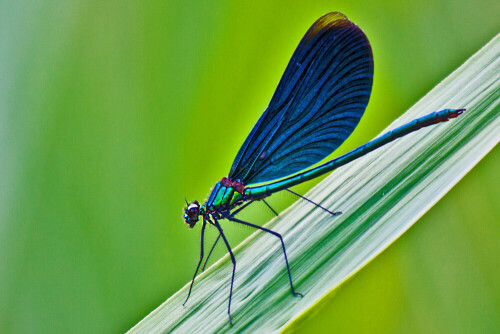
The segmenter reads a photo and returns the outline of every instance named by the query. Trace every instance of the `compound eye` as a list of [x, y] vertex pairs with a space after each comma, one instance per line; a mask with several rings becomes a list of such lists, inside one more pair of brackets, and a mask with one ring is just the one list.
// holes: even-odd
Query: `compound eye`
[[186, 210], [186, 215], [190, 218], [188, 219], [193, 220], [197, 221], [198, 220], [199, 210], [199, 204], [197, 203], [193, 203], [189, 205]]

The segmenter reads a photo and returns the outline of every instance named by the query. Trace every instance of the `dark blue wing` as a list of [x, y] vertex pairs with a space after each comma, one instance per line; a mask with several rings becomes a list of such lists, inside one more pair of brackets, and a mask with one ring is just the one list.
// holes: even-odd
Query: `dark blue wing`
[[323, 159], [340, 146], [356, 127], [368, 103], [371, 91], [373, 76], [373, 57], [369, 42], [362, 30], [340, 13], [336, 12], [324, 15], [313, 24], [301, 41], [294, 53], [267, 108], [245, 141], [234, 161], [229, 176], [233, 180], [239, 179], [246, 184], [265, 182], [284, 177], [307, 168]]

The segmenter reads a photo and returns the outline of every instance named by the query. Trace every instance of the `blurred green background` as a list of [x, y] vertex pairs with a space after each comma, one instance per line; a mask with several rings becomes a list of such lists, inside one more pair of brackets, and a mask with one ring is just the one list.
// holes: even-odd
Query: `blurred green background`
[[[342, 11], [362, 28], [371, 40], [375, 61], [375, 77], [372, 97], [365, 116], [351, 138], [340, 148], [339, 154], [368, 141], [500, 31], [500, 5], [492, 1], [256, 1], [247, 2], [219, 1], [0, 1], [0, 295], [0, 333], [123, 333], [191, 279], [199, 253], [199, 226], [190, 232], [180, 218], [185, 198], [203, 200], [216, 181], [226, 175], [238, 149], [266, 106], [293, 51], [308, 27], [325, 12]], [[420, 222], [379, 257], [290, 328], [296, 332], [337, 333], [479, 333], [500, 331], [500, 306], [499, 267], [500, 213], [499, 152], [497, 147], [436, 206]], [[235, 245], [253, 231], [226, 225], [231, 245]], [[264, 207], [254, 207], [247, 213], [252, 222], [263, 223], [272, 216]], [[280, 210], [289, 205], [294, 199], [280, 194], [270, 201]], [[297, 190], [305, 193], [313, 181]], [[214, 260], [225, 252], [219, 246]], [[216, 237], [209, 229], [208, 238]]]

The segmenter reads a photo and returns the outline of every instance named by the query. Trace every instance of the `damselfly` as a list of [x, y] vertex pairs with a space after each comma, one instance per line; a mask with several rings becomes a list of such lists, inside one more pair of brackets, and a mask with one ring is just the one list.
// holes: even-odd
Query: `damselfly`
[[235, 257], [220, 225], [222, 219], [260, 229], [277, 237], [281, 243], [292, 294], [302, 296], [294, 288], [284, 242], [280, 233], [236, 218], [236, 214], [255, 201], [262, 201], [270, 207], [264, 199], [279, 191], [286, 190], [296, 195], [335, 216], [341, 212], [333, 212], [294, 192], [289, 188], [329, 172], [354, 160], [396, 139], [424, 127], [447, 121], [460, 115], [465, 109], [446, 109], [414, 120], [389, 132], [346, 154], [313, 168], [309, 168], [336, 150], [354, 130], [363, 115], [371, 93], [373, 77], [373, 57], [370, 43], [362, 30], [341, 13], [333, 12], [320, 17], [306, 33], [294, 53], [267, 108], [250, 133], [238, 153], [228, 175], [217, 182], [204, 204], [195, 201], [186, 205], [184, 217], [185, 222], [191, 228], [202, 218], [200, 258], [185, 303], [189, 298], [195, 278], [204, 257], [204, 234], [207, 223], [216, 227], [219, 234], [204, 264], [221, 237], [228, 250], [233, 264], [228, 307], [229, 319], [231, 323], [231, 302], [236, 265]]

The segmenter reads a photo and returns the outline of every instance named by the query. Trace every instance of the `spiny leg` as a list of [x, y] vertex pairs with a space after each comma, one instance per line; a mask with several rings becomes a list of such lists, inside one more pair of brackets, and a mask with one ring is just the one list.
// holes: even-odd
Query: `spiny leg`
[[213, 251], [215, 247], [221, 236], [220, 234], [219, 234], [212, 247], [208, 255], [202, 268], [202, 272], [203, 272], [209, 259], [209, 258]]
[[206, 223], [205, 219], [203, 219], [203, 223], [201, 231], [201, 241], [200, 258], [193, 277], [189, 290], [188, 295], [184, 303], [183, 302], [183, 306], [186, 304], [190, 296], [195, 279], [197, 273], [200, 265], [202, 261], [203, 257], [204, 247], [203, 245], [204, 241], [204, 233], [206, 225]]
[[[210, 251], [207, 257], [203, 266], [202, 270], [203, 272], [205, 268], [210, 256], [219, 240], [221, 236], [220, 234], [219, 234]], [[253, 203], [253, 201], [249, 201], [237, 209], [233, 211], [230, 215], [230, 216], [234, 216], [235, 215], [248, 206], [252, 203]]]
[[255, 201], [251, 200], [232, 212], [232, 213], [228, 216], [233, 217], [241, 211]]
[[300, 293], [295, 291], [293, 286], [291, 274], [288, 261], [284, 242], [282, 236], [278, 233], [269, 229], [256, 225], [247, 222], [231, 217], [227, 217], [228, 220], [249, 226], [258, 229], [262, 230], [271, 234], [279, 238], [281, 242], [283, 253], [285, 258], [286, 266], [289, 278], [291, 289], [293, 295], [298, 295], [302, 297], [304, 296]]
[[262, 200], [267, 207], [277, 216], [279, 215], [263, 198]]
[[309, 199], [299, 194], [294, 192], [291, 190], [287, 188], [286, 190], [291, 193], [311, 203], [329, 213], [332, 215], [339, 215], [343, 213], [341, 212], [333, 212], [316, 203]]
[[233, 288], [235, 273], [236, 265], [236, 261], [233, 253], [226, 238], [220, 225], [217, 220], [214, 217], [215, 225], [219, 231], [220, 235], [223, 239], [230, 254], [231, 259], [233, 264], [233, 268], [231, 282], [229, 299], [228, 310], [229, 319], [231, 326], [232, 324], [231, 314], [230, 312], [232, 296]]

